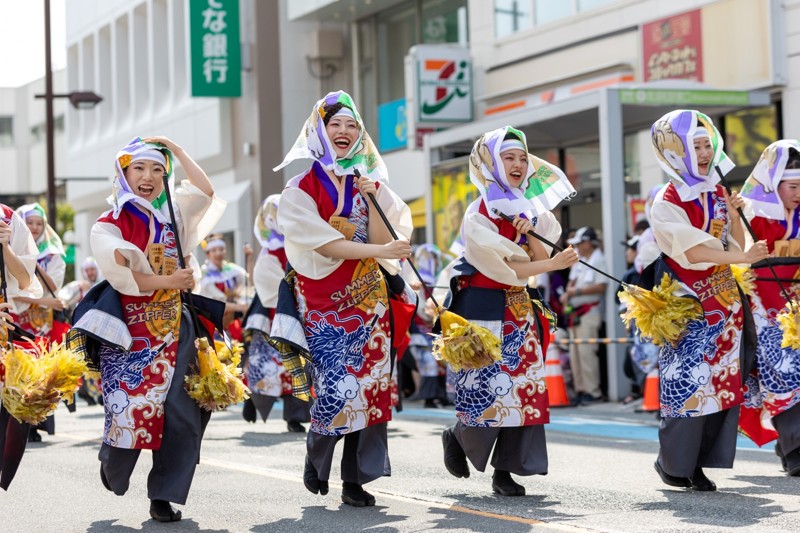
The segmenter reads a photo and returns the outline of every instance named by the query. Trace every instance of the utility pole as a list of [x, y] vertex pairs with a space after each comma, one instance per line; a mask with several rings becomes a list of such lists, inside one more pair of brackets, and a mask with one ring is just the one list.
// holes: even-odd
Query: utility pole
[[56, 225], [56, 195], [55, 172], [54, 143], [53, 90], [53, 83], [51, 49], [50, 4], [50, 0], [44, 0], [45, 36], [45, 101], [46, 109], [45, 113], [46, 125], [46, 148], [47, 170], [47, 211], [48, 221], [55, 229]]

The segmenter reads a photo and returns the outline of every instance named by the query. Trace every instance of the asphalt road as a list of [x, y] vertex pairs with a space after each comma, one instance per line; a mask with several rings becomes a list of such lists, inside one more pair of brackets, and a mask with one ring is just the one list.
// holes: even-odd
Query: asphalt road
[[323, 497], [306, 492], [301, 480], [305, 436], [287, 433], [277, 411], [266, 424], [245, 424], [238, 408], [214, 415], [205, 437], [201, 461], [181, 522], [161, 525], [149, 519], [145, 480], [151, 460], [144, 451], [127, 495], [120, 498], [102, 489], [97, 453], [103, 418], [102, 407], [87, 407], [79, 400], [78, 412], [71, 414], [60, 408], [57, 414], [57, 434], [29, 447], [9, 492], [0, 494], [0, 532], [83, 532], [184, 531], [223, 532], [369, 532], [452, 531], [479, 532], [576, 531], [729, 531], [800, 532], [800, 478], [786, 478], [771, 448], [762, 451], [742, 440], [734, 470], [709, 470], [708, 475], [720, 487], [717, 493], [695, 493], [663, 486], [652, 467], [657, 449], [656, 422], [651, 414], [635, 414], [631, 408], [610, 404], [554, 410], [548, 432], [550, 474], [518, 479], [527, 487], [527, 497], [498, 497], [491, 492], [491, 473], [474, 472], [469, 479], [453, 479], [442, 466], [441, 430], [454, 421], [452, 411], [423, 409], [412, 403], [390, 424], [390, 447], [393, 475], [366, 486], [377, 497], [376, 507], [357, 509], [341, 504], [336, 461], [329, 494]]

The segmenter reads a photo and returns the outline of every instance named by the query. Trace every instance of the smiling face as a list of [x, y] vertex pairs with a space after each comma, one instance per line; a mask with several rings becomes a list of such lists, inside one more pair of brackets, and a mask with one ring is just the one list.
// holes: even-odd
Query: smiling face
[[501, 152], [500, 157], [510, 186], [517, 188], [521, 187], [523, 181], [527, 175], [528, 165], [528, 160], [527, 153], [520, 149], [511, 149]]
[[226, 247], [218, 246], [206, 251], [207, 259], [218, 268], [221, 268], [222, 264], [226, 257]]
[[696, 157], [699, 176], [707, 176], [709, 171], [710, 166], [714, 156], [713, 146], [709, 137], [696, 137], [693, 142]]
[[45, 223], [43, 218], [35, 215], [30, 215], [25, 218], [25, 222], [31, 233], [35, 241], [43, 234], [45, 227]]
[[777, 187], [778, 194], [787, 212], [792, 213], [800, 204], [800, 180], [789, 180], [785, 181], [781, 181]]
[[127, 182], [134, 194], [146, 200], [151, 201], [156, 200], [163, 190], [163, 178], [166, 173], [164, 166], [159, 162], [147, 160], [139, 160], [133, 162], [123, 171]]
[[330, 117], [330, 119], [325, 127], [327, 135], [331, 142], [336, 153], [337, 159], [345, 157], [350, 151], [353, 145], [358, 139], [360, 132], [359, 124], [352, 118], [347, 116], [342, 115], [336, 116]]

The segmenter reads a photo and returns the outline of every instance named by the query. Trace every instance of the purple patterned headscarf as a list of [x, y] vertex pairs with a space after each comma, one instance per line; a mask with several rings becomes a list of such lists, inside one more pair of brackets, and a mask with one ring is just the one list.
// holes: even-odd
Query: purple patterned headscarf
[[800, 152], [800, 143], [793, 139], [784, 139], [775, 142], [766, 147], [742, 189], [741, 194], [750, 200], [756, 215], [777, 220], [785, 220], [785, 210], [782, 202], [778, 194], [778, 186], [781, 181], [800, 179], [800, 171], [786, 169], [791, 148]]
[[[683, 201], [695, 200], [702, 192], [714, 191], [721, 178], [714, 169], [718, 165], [724, 176], [735, 166], [723, 151], [724, 141], [710, 118], [704, 114], [694, 110], [675, 110], [665, 115], [653, 124], [651, 131], [653, 149], [661, 167], [670, 177]], [[714, 152], [707, 176], [700, 175], [693, 141], [700, 136], [709, 138]]]

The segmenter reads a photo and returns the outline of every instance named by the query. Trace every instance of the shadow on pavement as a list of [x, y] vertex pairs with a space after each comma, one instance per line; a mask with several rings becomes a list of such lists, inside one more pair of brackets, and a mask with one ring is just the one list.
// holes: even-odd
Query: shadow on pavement
[[733, 489], [727, 490], [723, 488], [717, 491], [701, 493], [690, 491], [663, 489], [659, 490], [668, 501], [650, 502], [639, 505], [639, 509], [644, 511], [659, 510], [672, 512], [673, 516], [688, 524], [738, 528], [755, 525], [768, 518], [785, 513], [784, 507], [775, 504], [773, 500], [743, 495], [739, 493], [742, 489]]
[[[364, 508], [356, 508], [341, 504], [337, 510], [331, 510], [323, 506], [311, 506], [303, 507], [302, 517], [297, 519], [282, 519], [271, 523], [256, 525], [249, 530], [253, 533], [284, 533], [290, 531], [363, 531], [368, 529], [372, 533], [394, 533], [400, 530], [394, 527], [377, 527], [394, 522], [400, 523], [409, 518], [405, 515], [393, 515], [387, 513], [388, 508], [380, 505]], [[327, 524], [320, 529], [319, 524]], [[310, 528], [309, 524], [318, 524]]]
[[228, 530], [206, 529], [202, 529], [198, 523], [191, 519], [184, 518], [180, 521], [167, 524], [160, 523], [151, 519], [144, 521], [139, 529], [120, 525], [115, 525], [116, 519], [106, 520], [101, 520], [93, 522], [87, 530], [87, 533], [103, 533], [107, 532], [120, 533], [125, 533], [157, 531], [162, 532], [167, 528], [171, 531], [208, 533], [229, 533]]
[[234, 436], [218, 438], [211, 437], [207, 435], [203, 440], [216, 441], [240, 441], [240, 445], [254, 447], [266, 447], [285, 444], [291, 442], [305, 442], [306, 438], [306, 433], [292, 433], [288, 432], [282, 433], [262, 433], [251, 431], [247, 431], [238, 436]]

